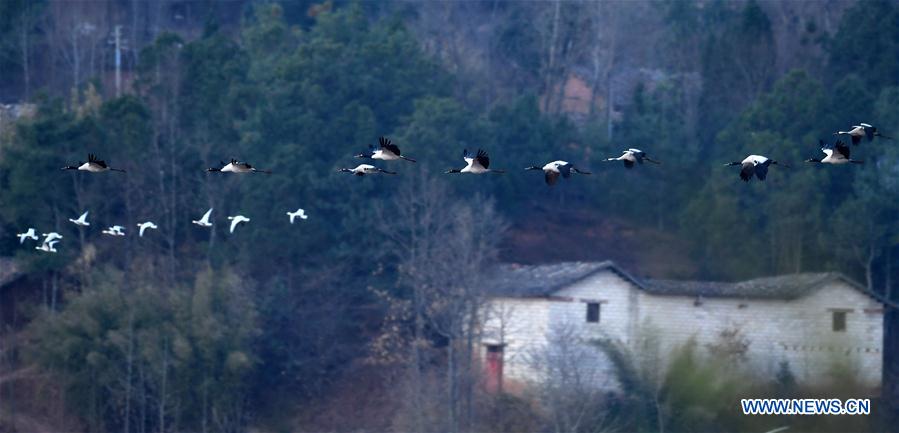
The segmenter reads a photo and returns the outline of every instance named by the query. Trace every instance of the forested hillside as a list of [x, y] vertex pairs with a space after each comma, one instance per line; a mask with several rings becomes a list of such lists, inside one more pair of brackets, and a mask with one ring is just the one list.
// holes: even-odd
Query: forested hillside
[[[891, 299], [899, 230], [899, 143], [881, 139], [851, 147], [863, 165], [823, 167], [802, 162], [822, 155], [817, 142], [860, 122], [874, 123], [885, 135], [899, 137], [899, 7], [895, 2], [639, 1], [454, 2], [168, 1], [150, 2], [0, 0], [0, 104], [0, 182], [0, 256], [14, 258], [20, 276], [3, 294], [2, 372], [42, 371], [36, 380], [0, 380], [0, 426], [20, 429], [39, 412], [32, 402], [53, 400], [55, 409], [39, 428], [102, 431], [242, 431], [251, 426], [275, 431], [371, 429], [458, 431], [539, 429], [543, 420], [507, 415], [524, 407], [518, 400], [478, 404], [466, 316], [476, 311], [478, 274], [494, 263], [614, 259], [642, 277], [733, 279], [807, 271], [841, 271]], [[386, 162], [399, 175], [354, 177], [336, 170], [362, 162], [352, 157], [384, 135], [419, 162]], [[725, 164], [755, 152], [790, 164], [773, 169], [767, 181], [745, 183]], [[464, 149], [484, 148], [505, 175], [453, 176], [442, 172], [462, 166]], [[561, 158], [593, 172], [548, 187], [540, 174], [522, 169]], [[58, 254], [42, 254], [14, 235], [31, 227], [63, 234]], [[605, 162], [630, 147], [641, 148], [663, 163], [626, 169], [618, 162]], [[127, 173], [59, 171], [94, 153]], [[205, 171], [235, 157], [273, 173], [234, 176]], [[216, 224], [206, 230], [190, 223], [212, 207]], [[225, 215], [250, 216], [251, 221], [229, 234]], [[120, 223], [130, 235], [119, 238], [99, 235], [101, 228]], [[88, 210], [93, 224], [81, 229], [67, 221]], [[310, 217], [291, 225], [285, 213], [303, 207]], [[160, 227], [138, 238], [135, 225], [149, 219]], [[120, 24], [121, 58], [116, 86], [115, 29]]]

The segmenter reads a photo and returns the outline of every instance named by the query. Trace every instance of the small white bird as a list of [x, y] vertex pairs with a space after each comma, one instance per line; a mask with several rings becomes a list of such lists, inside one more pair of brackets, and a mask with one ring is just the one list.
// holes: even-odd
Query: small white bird
[[42, 245], [38, 247], [35, 247], [35, 249], [40, 251], [56, 253], [57, 251], [55, 248], [55, 244], [59, 242], [58, 240], [54, 240], [54, 241], [42, 243]]
[[361, 164], [356, 167], [352, 169], [346, 168], [342, 168], [338, 169], [338, 172], [344, 172], [351, 173], [357, 176], [363, 176], [369, 174], [373, 174], [382, 173], [386, 174], [395, 175], [396, 172], [387, 171], [376, 167], [369, 164]]
[[102, 231], [103, 234], [105, 234], [113, 236], [125, 236], [125, 233], [123, 232], [124, 228], [123, 226], [115, 225], [114, 225]]
[[213, 208], [209, 208], [209, 210], [204, 214], [200, 220], [193, 220], [192, 223], [202, 227], [209, 227], [213, 225], [209, 220], [210, 217], [213, 210]]
[[294, 212], [289, 212], [285, 213], [289, 216], [290, 220], [290, 223], [293, 224], [294, 222], [295, 217], [298, 217], [304, 220], [308, 219], [308, 217], [305, 213], [304, 209], [301, 208]]
[[68, 220], [75, 224], [81, 226], [89, 226], [90, 224], [86, 219], [89, 212], [85, 211], [78, 219], [71, 219], [71, 218]]
[[154, 229], [154, 230], [158, 228], [156, 224], [150, 221], [147, 221], [136, 225], [139, 227], [139, 235], [141, 238], [144, 234], [144, 231], [149, 228], [150, 229]]
[[237, 225], [243, 222], [248, 222], [251, 220], [250, 219], [241, 215], [235, 215], [237, 216], [231, 216], [227, 217], [230, 221], [231, 219], [230, 229], [230, 233], [233, 233]]
[[35, 241], [39, 239], [34, 228], [30, 228], [24, 233], [20, 233], [16, 235], [19, 237], [20, 243], [20, 244], [24, 243], [25, 238], [31, 239]]
[[64, 237], [63, 236], [56, 232], [52, 232], [48, 233], [42, 233], [42, 234], [45, 238], [43, 241], [45, 244], [53, 241], [58, 239], [62, 239]]

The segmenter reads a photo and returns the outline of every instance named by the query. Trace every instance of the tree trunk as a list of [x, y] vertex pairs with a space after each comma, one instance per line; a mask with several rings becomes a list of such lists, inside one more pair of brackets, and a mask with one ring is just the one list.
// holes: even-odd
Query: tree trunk
[[545, 87], [544, 112], [548, 112], [551, 106], [553, 91], [556, 57], [556, 46], [558, 42], [558, 32], [560, 17], [560, 10], [561, 4], [560, 0], [555, 0], [554, 7], [552, 27], [549, 50], [549, 59], [545, 75]]
[[56, 311], [57, 296], [58, 290], [58, 273], [54, 270], [51, 275], [51, 293], [50, 306], [50, 310], [55, 313]]
[[[413, 290], [413, 305], [415, 317], [413, 336], [413, 364], [414, 398], [419, 399], [422, 385], [422, 374], [421, 376], [422, 364], [421, 343], [423, 338], [424, 322], [421, 290], [420, 286], [416, 286]], [[424, 431], [423, 415], [421, 411], [417, 411], [415, 415], [416, 419], [416, 431]]]
[[30, 42], [29, 37], [31, 13], [30, 11], [31, 7], [27, 6], [26, 17], [21, 24], [21, 36], [22, 68], [24, 83], [24, 100], [29, 102], [30, 98]]
[[873, 266], [875, 257], [876, 257], [874, 244], [873, 242], [869, 244], [869, 249], [867, 258], [865, 264], [865, 273], [867, 289], [869, 292], [873, 292]]
[[447, 379], [448, 407], [448, 413], [450, 428], [451, 433], [458, 433], [458, 424], [456, 408], [457, 399], [456, 392], [457, 381], [455, 379], [455, 370], [456, 366], [455, 359], [456, 354], [454, 348], [456, 342], [454, 337], [450, 335], [448, 344], [447, 365]]
[[882, 382], [882, 402], [888, 407], [882, 412], [889, 415], [884, 425], [892, 425], [899, 420], [899, 376], [899, 310], [886, 306], [884, 318], [884, 328]]
[[203, 383], [202, 386], [203, 387], [202, 398], [202, 406], [201, 429], [202, 433], [207, 433], [208, 413], [208, 383], [204, 373]]
[[885, 250], [884, 273], [884, 297], [888, 300], [892, 300], [892, 265], [891, 261], [892, 259], [892, 246], [888, 245]]
[[468, 317], [468, 321], [466, 333], [466, 350], [464, 354], [465, 358], [464, 384], [465, 412], [465, 431], [471, 431], [473, 424], [473, 407], [474, 379], [475, 375], [473, 362], [475, 347], [475, 328], [477, 325], [477, 304], [473, 300], [469, 302]]
[[158, 433], [165, 433], [165, 426], [166, 408], [167, 400], [166, 396], [167, 390], [167, 380], [168, 358], [168, 343], [167, 336], [163, 336], [163, 346], [162, 375], [158, 414]]
[[127, 363], [126, 372], [126, 396], [124, 420], [124, 433], [130, 433], [130, 422], [132, 389], [131, 385], [132, 381], [133, 362], [134, 340], [134, 314], [133, 307], [131, 307], [129, 313], [129, 345], [126, 363]]

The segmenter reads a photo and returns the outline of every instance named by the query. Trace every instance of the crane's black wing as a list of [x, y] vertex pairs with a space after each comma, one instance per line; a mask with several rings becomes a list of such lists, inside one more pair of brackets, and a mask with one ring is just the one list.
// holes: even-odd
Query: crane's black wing
[[834, 151], [842, 155], [846, 159], [850, 159], [850, 147], [846, 145], [843, 141], [838, 140], [832, 147]]
[[770, 160], [762, 164], [755, 164], [755, 171], [756, 177], [763, 182], [766, 178], [768, 172], [768, 168], [770, 164]]
[[872, 141], [874, 137], [877, 130], [876, 127], [870, 126], [863, 126], [866, 138], [869, 140], [867, 141]]
[[741, 166], [740, 177], [743, 181], [748, 182], [756, 172], [755, 168], [755, 164], [751, 162], [744, 162]]
[[396, 155], [396, 156], [400, 156], [401, 154], [400, 148], [395, 144], [391, 142], [391, 140], [384, 137], [379, 137], [379, 143], [381, 148], [386, 150]]
[[483, 168], [488, 169], [489, 167], [490, 162], [489, 157], [487, 153], [481, 149], [478, 149], [475, 159]]
[[107, 164], [103, 160], [99, 160], [94, 154], [89, 154], [88, 157], [88, 161], [89, 163], [93, 163], [99, 165], [100, 167], [107, 168]]
[[560, 174], [559, 172], [551, 171], [545, 171], [545, 183], [551, 186], [557, 183]]

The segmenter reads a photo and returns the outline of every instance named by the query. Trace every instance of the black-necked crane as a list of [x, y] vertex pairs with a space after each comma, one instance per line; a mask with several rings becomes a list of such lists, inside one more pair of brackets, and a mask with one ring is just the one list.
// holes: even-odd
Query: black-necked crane
[[867, 138], [871, 142], [875, 137], [879, 137], [887, 139], [893, 139], [878, 132], [876, 127], [866, 123], [861, 123], [858, 125], [853, 125], [849, 131], [838, 131], [833, 133], [833, 135], [848, 135], [851, 139], [852, 144], [855, 145], [859, 144], [863, 138]]
[[16, 236], [19, 238], [20, 244], [24, 243], [25, 239], [31, 239], [36, 241], [39, 239], [34, 228], [30, 228], [24, 233], [18, 233]]
[[287, 212], [286, 214], [289, 216], [290, 224], [293, 224], [296, 217], [298, 217], [303, 220], [304, 220], [308, 219], [308, 215], [306, 215], [305, 210], [301, 208], [294, 212]]
[[152, 230], [158, 229], [157, 225], [151, 221], [147, 221], [142, 223], [136, 224], [139, 229], [139, 236], [142, 238], [146, 229], [154, 229]]
[[114, 168], [109, 167], [105, 161], [97, 159], [96, 155], [89, 153], [87, 162], [79, 161], [76, 165], [63, 167], [61, 170], [77, 170], [95, 173], [109, 171], [126, 172], [122, 169]]
[[850, 158], [850, 147], [840, 140], [837, 140], [835, 144], [826, 143], [823, 139], [818, 141], [821, 146], [821, 150], [826, 156], [823, 158], [811, 158], [806, 160], [806, 162], [814, 163], [837, 164], [842, 164], [851, 163], [862, 164], [865, 162], [861, 160], [855, 160]]
[[200, 220], [192, 220], [192, 223], [202, 227], [210, 227], [213, 225], [210, 221], [211, 212], [213, 211], [213, 208], [209, 208], [204, 214]]
[[639, 164], [643, 164], [644, 160], [656, 164], [660, 164], [660, 162], [649, 157], [647, 155], [644, 151], [634, 148], [630, 148], [622, 152], [622, 155], [616, 158], [608, 158], [604, 161], [622, 161], [625, 167], [629, 169], [634, 167], [635, 163]]
[[395, 172], [393, 172], [382, 169], [369, 164], [361, 164], [356, 167], [352, 169], [346, 168], [342, 168], [338, 169], [338, 172], [344, 172], [351, 173], [357, 176], [361, 176], [381, 173], [393, 175], [398, 174]]
[[389, 139], [383, 137], [379, 137], [379, 143], [377, 146], [369, 144], [369, 150], [365, 152], [355, 155], [356, 158], [364, 158], [378, 160], [391, 161], [401, 159], [414, 163], [416, 160], [407, 157], [401, 154], [400, 148]]
[[251, 221], [250, 220], [250, 219], [244, 216], [240, 215], [235, 215], [237, 216], [230, 216], [226, 217], [230, 220], [231, 220], [230, 229], [230, 233], [233, 233], [238, 224]]
[[446, 171], [447, 174], [454, 173], [469, 173], [473, 174], [496, 173], [501, 174], [506, 172], [503, 170], [489, 168], [490, 162], [489, 156], [486, 151], [479, 148], [475, 154], [470, 153], [467, 149], [463, 149], [463, 158], [467, 163], [466, 167], [459, 169], [451, 169]]
[[258, 173], [271, 174], [270, 170], [257, 169], [247, 162], [239, 161], [231, 159], [229, 163], [219, 162], [223, 166], [220, 168], [211, 167], [206, 170], [208, 172], [237, 173]]
[[564, 178], [569, 178], [572, 172], [588, 175], [593, 173], [585, 171], [579, 169], [569, 162], [560, 160], [556, 160], [546, 164], [542, 167], [538, 166], [532, 166], [525, 169], [526, 170], [542, 170], [545, 175], [545, 180], [546, 184], [551, 186], [556, 184], [560, 176]]
[[90, 211], [86, 211], [77, 219], [73, 219], [69, 218], [69, 221], [77, 225], [82, 226], [89, 226], [90, 224], [87, 220], [87, 216], [89, 212]]
[[732, 166], [739, 165], [742, 167], [739, 175], [742, 180], [748, 183], [754, 174], [760, 181], [764, 181], [767, 175], [768, 169], [770, 165], [782, 165], [786, 167], [790, 167], [786, 164], [779, 164], [778, 161], [771, 159], [761, 155], [753, 155], [748, 156], [741, 161], [731, 162], [724, 165], [727, 166]]

